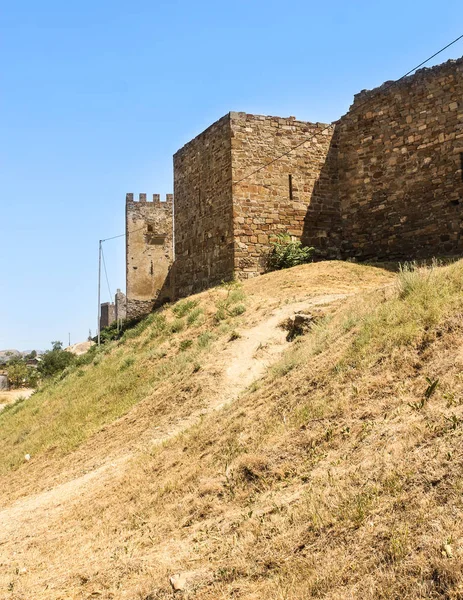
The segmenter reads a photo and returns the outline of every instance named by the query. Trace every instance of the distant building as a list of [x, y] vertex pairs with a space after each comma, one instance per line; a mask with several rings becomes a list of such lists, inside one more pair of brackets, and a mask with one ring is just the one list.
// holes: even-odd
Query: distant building
[[114, 303], [105, 302], [101, 304], [100, 321], [100, 330], [110, 325], [116, 321], [122, 321], [126, 319], [126, 296], [119, 288], [117, 290]]
[[7, 374], [3, 373], [0, 373], [0, 391], [8, 391], [9, 389], [9, 382]]
[[31, 358], [26, 361], [26, 365], [29, 367], [36, 368], [38, 367], [39, 363], [42, 359], [35, 357], [36, 358]]

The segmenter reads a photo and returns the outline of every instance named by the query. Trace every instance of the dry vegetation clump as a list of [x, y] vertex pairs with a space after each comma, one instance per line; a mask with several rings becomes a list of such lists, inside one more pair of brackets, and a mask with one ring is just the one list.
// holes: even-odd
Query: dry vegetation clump
[[271, 474], [271, 468], [269, 458], [260, 454], [242, 454], [235, 459], [229, 469], [227, 474], [229, 487], [237, 485], [246, 486], [251, 484], [258, 485], [266, 482]]

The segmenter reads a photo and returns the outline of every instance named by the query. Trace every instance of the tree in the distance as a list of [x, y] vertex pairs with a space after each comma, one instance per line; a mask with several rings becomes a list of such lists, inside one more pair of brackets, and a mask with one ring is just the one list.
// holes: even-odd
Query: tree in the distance
[[61, 372], [75, 360], [75, 356], [73, 354], [62, 349], [63, 344], [59, 341], [52, 341], [52, 350], [45, 352], [38, 367], [38, 371], [43, 378], [51, 377]]

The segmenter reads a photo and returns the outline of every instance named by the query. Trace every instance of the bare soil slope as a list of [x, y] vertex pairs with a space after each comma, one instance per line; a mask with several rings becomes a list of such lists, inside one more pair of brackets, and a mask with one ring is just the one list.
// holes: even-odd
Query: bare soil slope
[[[208, 292], [169, 308], [83, 366], [12, 411], [0, 414], [1, 511], [0, 516], [0, 599], [135, 598], [146, 600], [173, 596], [168, 577], [180, 572], [184, 598], [462, 598], [462, 499], [463, 348], [463, 264], [403, 273], [397, 282], [389, 272], [351, 264], [319, 263], [261, 277], [240, 287], [230, 286]], [[308, 334], [289, 343], [278, 323], [300, 309], [323, 311], [323, 316]], [[32, 460], [25, 464], [21, 457], [31, 447]]]

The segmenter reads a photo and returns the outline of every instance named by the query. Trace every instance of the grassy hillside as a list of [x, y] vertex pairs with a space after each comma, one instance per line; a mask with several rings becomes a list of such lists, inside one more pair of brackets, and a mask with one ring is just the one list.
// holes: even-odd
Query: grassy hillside
[[[0, 417], [1, 468], [12, 471], [3, 478], [5, 499], [17, 497], [26, 472], [35, 490], [41, 489], [40, 476], [63, 468], [62, 459], [79, 462], [115, 437], [120, 449], [149, 429], [151, 437], [99, 484], [86, 485], [64, 505], [47, 514], [46, 524], [26, 521], [20, 502], [0, 514], [28, 524], [23, 533], [12, 529], [0, 549], [0, 589], [5, 598], [136, 598], [147, 600], [173, 597], [168, 576], [181, 572], [187, 598], [364, 599], [463, 598], [463, 449], [463, 265], [461, 261], [450, 266], [402, 271], [397, 278], [373, 268], [337, 263], [310, 265], [249, 282], [244, 287], [201, 294], [189, 308], [171, 307], [95, 359], [97, 363], [84, 368]], [[329, 303], [311, 332], [285, 345], [285, 350], [265, 374], [229, 402], [206, 411], [208, 403], [223, 392], [223, 370], [234, 356], [230, 349], [247, 331], [289, 302], [300, 302], [326, 292], [355, 294]], [[166, 427], [197, 410], [199, 418], [153, 443], [153, 426]], [[21, 456], [33, 443], [37, 456], [28, 465], [21, 464]], [[31, 515], [41, 497], [26, 501]], [[191, 325], [187, 320], [194, 309], [203, 310]], [[49, 426], [45, 435], [38, 427], [36, 419]], [[177, 318], [186, 321], [182, 329], [172, 326]], [[209, 341], [203, 348], [199, 340], [207, 334]]]

